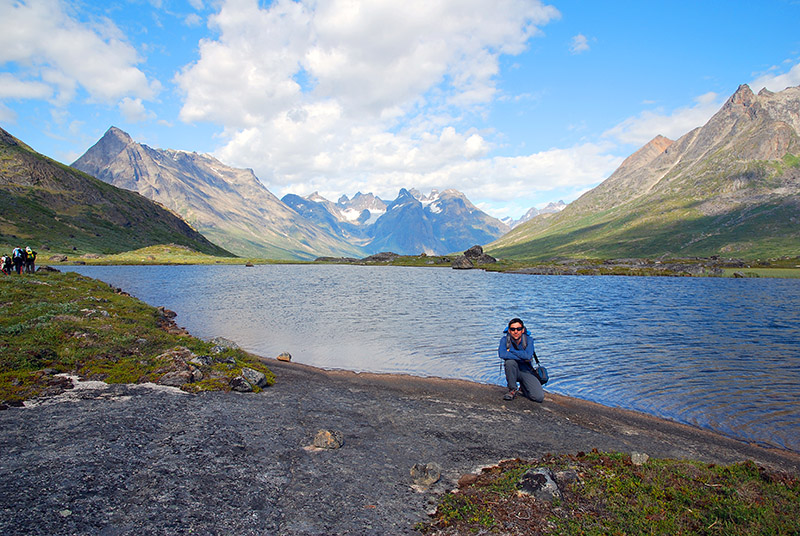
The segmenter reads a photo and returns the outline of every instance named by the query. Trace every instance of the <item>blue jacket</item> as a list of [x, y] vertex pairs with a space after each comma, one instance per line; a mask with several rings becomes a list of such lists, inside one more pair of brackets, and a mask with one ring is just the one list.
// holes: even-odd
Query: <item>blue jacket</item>
[[516, 345], [508, 332], [508, 327], [504, 331], [504, 335], [500, 340], [498, 350], [498, 357], [503, 360], [512, 359], [523, 362], [528, 362], [532, 361], [534, 354], [534, 342], [527, 328], [523, 334], [519, 346]]

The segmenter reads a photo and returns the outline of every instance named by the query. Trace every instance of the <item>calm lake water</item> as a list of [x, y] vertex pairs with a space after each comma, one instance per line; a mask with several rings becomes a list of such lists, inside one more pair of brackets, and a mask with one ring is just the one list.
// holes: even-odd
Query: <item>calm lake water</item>
[[122, 288], [151, 305], [164, 306], [179, 313], [176, 322], [200, 338], [225, 337], [256, 354], [273, 357], [286, 350], [299, 362], [326, 368], [458, 378], [504, 386], [496, 345], [509, 318], [522, 317], [536, 339], [536, 351], [552, 377], [545, 390], [638, 411], [717, 431], [736, 438], [800, 452], [800, 280], [645, 277], [534, 276], [432, 268], [284, 265], [256, 266], [90, 266], [67, 268]]

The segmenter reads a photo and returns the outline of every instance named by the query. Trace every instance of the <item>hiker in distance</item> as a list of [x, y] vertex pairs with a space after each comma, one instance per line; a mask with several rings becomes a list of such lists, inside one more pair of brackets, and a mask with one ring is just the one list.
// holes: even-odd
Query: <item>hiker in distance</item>
[[[499, 343], [498, 352], [499, 358], [504, 360], [504, 367], [508, 390], [504, 396], [504, 400], [513, 400], [521, 390], [522, 395], [536, 402], [543, 402], [544, 394], [541, 383], [533, 368], [532, 361], [535, 355], [533, 339], [520, 318], [514, 318], [509, 322]], [[516, 387], [519, 382], [520, 388]]]

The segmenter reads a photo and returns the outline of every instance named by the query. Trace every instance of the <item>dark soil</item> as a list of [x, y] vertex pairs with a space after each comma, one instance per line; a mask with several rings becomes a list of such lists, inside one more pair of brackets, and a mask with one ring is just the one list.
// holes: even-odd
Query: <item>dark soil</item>
[[[759, 464], [794, 473], [800, 472], [800, 456], [783, 451], [762, 449], [704, 431], [639, 414], [549, 394], [542, 405], [520, 398], [504, 403], [504, 388], [463, 381], [325, 371], [301, 365], [268, 360], [278, 382], [260, 394], [214, 393], [191, 395], [171, 390], [125, 385], [73, 390], [30, 407], [0, 410], [0, 534], [95, 535], [256, 534], [260, 535], [411, 534], [417, 522], [426, 520], [442, 492], [454, 488], [460, 476], [504, 459], [591, 451], [645, 452], [652, 457], [687, 458], [724, 464], [749, 459]], [[414, 488], [409, 469], [415, 464], [439, 463], [443, 477], [429, 489]], [[344, 445], [336, 450], [309, 450], [319, 429], [341, 431]]]

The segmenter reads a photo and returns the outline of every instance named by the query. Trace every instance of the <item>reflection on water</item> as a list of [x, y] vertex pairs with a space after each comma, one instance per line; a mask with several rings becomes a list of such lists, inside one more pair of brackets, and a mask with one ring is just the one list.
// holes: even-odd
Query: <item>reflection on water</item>
[[295, 361], [328, 368], [460, 378], [495, 384], [504, 384], [496, 349], [504, 325], [514, 315], [523, 318], [535, 337], [537, 353], [551, 373], [550, 391], [635, 410], [715, 430], [738, 438], [800, 451], [800, 280], [755, 279], [533, 276], [428, 268], [265, 265], [261, 266], [181, 266], [77, 267], [73, 269], [122, 288], [152, 305], [163, 305], [178, 312], [177, 322], [199, 337], [226, 336], [253, 353], [272, 357], [287, 350]]

